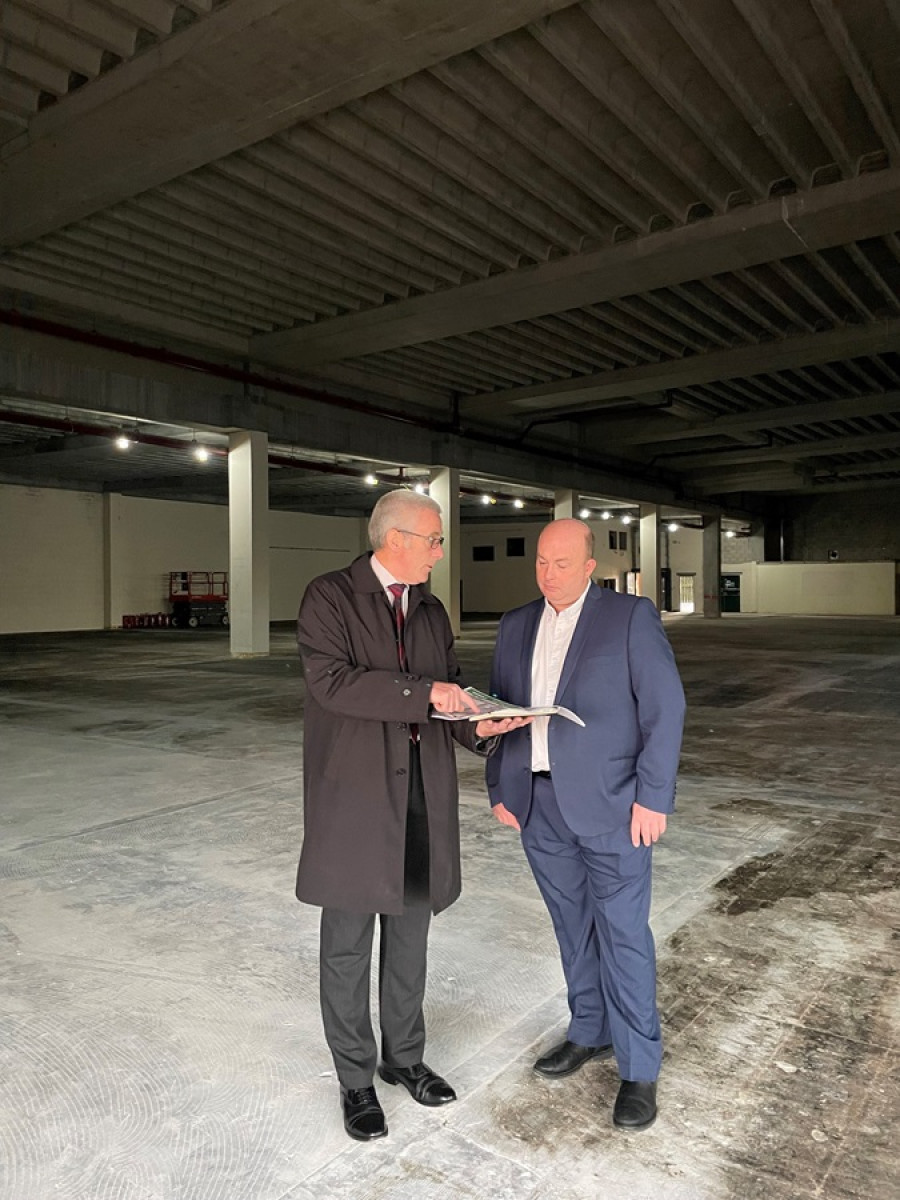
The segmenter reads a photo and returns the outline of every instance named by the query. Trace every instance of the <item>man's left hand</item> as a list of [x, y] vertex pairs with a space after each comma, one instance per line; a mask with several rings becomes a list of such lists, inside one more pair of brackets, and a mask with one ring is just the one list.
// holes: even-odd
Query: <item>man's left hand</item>
[[633, 844], [636, 848], [642, 843], [647, 846], [658, 841], [659, 837], [665, 832], [667, 823], [666, 814], [649, 809], [636, 803], [632, 805], [631, 838]]
[[476, 735], [481, 739], [504, 734], [510, 731], [532, 723], [533, 717], [514, 717], [493, 720], [483, 719], [476, 724]]

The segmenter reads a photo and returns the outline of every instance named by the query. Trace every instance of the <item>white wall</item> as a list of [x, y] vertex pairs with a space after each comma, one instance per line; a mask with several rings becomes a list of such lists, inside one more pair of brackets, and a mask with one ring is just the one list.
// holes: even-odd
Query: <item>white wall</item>
[[103, 628], [104, 611], [104, 579], [103, 498], [99, 494], [22, 487], [4, 486], [0, 488], [0, 632], [13, 633], [55, 630], [64, 631]]
[[893, 562], [839, 563], [749, 563], [729, 565], [726, 573], [741, 573], [741, 611], [788, 615], [893, 615], [896, 610], [896, 566]]
[[[588, 522], [594, 534], [597, 565], [592, 577], [600, 583], [607, 578], [616, 578], [618, 591], [625, 591], [625, 574], [632, 569], [635, 564], [639, 565], [639, 523], [635, 520], [626, 526], [617, 520], [604, 521], [594, 520]], [[609, 542], [610, 532], [615, 532], [617, 542], [619, 533], [627, 534], [627, 548], [623, 550], [611, 550]]]
[[762, 563], [757, 566], [759, 612], [835, 615], [869, 615], [894, 614], [896, 567], [892, 562], [876, 563]]
[[[462, 526], [461, 534], [462, 612], [505, 612], [538, 596], [534, 568], [538, 535], [545, 522], [521, 523], [523, 524], [485, 523]], [[525, 536], [525, 557], [511, 557], [506, 556], [506, 538]], [[494, 546], [494, 562], [474, 562], [472, 556], [472, 546]]]
[[671, 567], [673, 578], [673, 587], [675, 578], [679, 574], [694, 574], [702, 578], [703, 560], [703, 533], [701, 529], [687, 528], [680, 528], [674, 533], [664, 532], [663, 539], [668, 539], [668, 564], [665, 561], [665, 552], [662, 556], [663, 564]]
[[[120, 625], [123, 614], [166, 611], [169, 570], [228, 570], [227, 507], [48, 489], [0, 486], [0, 633], [103, 629], [107, 602], [111, 626]], [[827, 614], [893, 614], [895, 610], [895, 563], [749, 563], [724, 568], [742, 574], [742, 611]], [[292, 620], [309, 579], [345, 564], [367, 547], [364, 520], [274, 512], [270, 514], [271, 580], [271, 619]], [[515, 524], [489, 523], [462, 527], [463, 606], [465, 612], [503, 612], [537, 597], [534, 568], [537, 540], [544, 521]], [[595, 580], [615, 577], [621, 589], [623, 574], [631, 568], [635, 525], [628, 526], [628, 551], [609, 550], [609, 528], [626, 529], [619, 522], [592, 521], [597, 546]], [[697, 571], [696, 594], [701, 595], [702, 533], [694, 529], [668, 535], [675, 604], [678, 572]], [[493, 545], [495, 561], [479, 563], [472, 560], [473, 545]], [[507, 557], [506, 538], [525, 537], [525, 557]]]
[[341, 568], [367, 548], [366, 521], [359, 519], [329, 517], [285, 512], [270, 512], [270, 600], [272, 620], [296, 619], [300, 600], [308, 583], [322, 573]]
[[[110, 625], [118, 628], [125, 613], [168, 612], [168, 574], [174, 570], [229, 570], [227, 507], [59, 490], [0, 486], [0, 633], [33, 632], [104, 628], [107, 599]], [[317, 574], [343, 566], [365, 548], [365, 521], [273, 511], [270, 515], [271, 579], [271, 620], [294, 619], [305, 585]]]
[[138, 498], [111, 494], [109, 499], [110, 549], [110, 622], [113, 627], [121, 626], [123, 614], [169, 612], [168, 589], [170, 570], [227, 571], [229, 564], [228, 531], [228, 508], [223, 506]]
[[[740, 575], [740, 601], [741, 611], [754, 613], [760, 611], [758, 595], [758, 563], [754, 562], [722, 564], [722, 574], [735, 574]], [[779, 567], [784, 564], [772, 564]]]
[[[463, 526], [461, 531], [463, 594], [463, 612], [503, 612], [526, 603], [539, 595], [535, 579], [535, 562], [538, 537], [547, 521], [517, 523], [487, 522]], [[624, 590], [624, 574], [632, 568], [635, 537], [638, 529], [637, 521], [627, 526], [617, 521], [604, 522], [598, 519], [588, 523], [594, 532], [596, 567], [592, 578], [601, 583], [606, 578], [616, 578], [618, 590]], [[525, 557], [507, 557], [506, 542], [509, 537], [525, 537]], [[477, 563], [472, 556], [472, 546], [489, 546], [494, 547], [494, 561]], [[627, 550], [610, 550], [609, 545], [609, 532], [627, 532], [628, 541]]]

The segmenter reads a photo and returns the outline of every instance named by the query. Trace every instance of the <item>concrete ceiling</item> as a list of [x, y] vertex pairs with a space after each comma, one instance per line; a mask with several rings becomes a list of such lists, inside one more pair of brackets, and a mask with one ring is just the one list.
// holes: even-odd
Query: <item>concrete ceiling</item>
[[[900, 8], [896, 0], [495, 0], [490, 4], [445, 0], [189, 0], [6, 0], [0, 18], [0, 285], [7, 320], [40, 317], [147, 345], [175, 345], [217, 364], [244, 365], [431, 424], [442, 423], [459, 439], [492, 436], [531, 454], [616, 472], [634, 485], [736, 507], [781, 494], [897, 484], [900, 473]], [[47, 449], [27, 453], [53, 480], [91, 474], [89, 445], [77, 471], [78, 444], [62, 455]], [[289, 504], [313, 505], [298, 476]]]

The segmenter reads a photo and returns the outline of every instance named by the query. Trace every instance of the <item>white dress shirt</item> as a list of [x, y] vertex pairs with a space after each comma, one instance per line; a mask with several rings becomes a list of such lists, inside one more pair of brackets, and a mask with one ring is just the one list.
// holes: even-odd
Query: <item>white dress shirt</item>
[[[369, 561], [376, 576], [383, 588], [389, 604], [393, 607], [394, 598], [389, 589], [389, 585], [399, 583], [387, 569], [373, 553]], [[409, 594], [409, 585], [403, 584], [404, 589], [401, 600], [402, 611], [405, 618], [408, 612]]]
[[[589, 580], [582, 594], [574, 603], [558, 613], [546, 599], [537, 634], [531, 666], [531, 706], [554, 705], [562, 669], [590, 584]], [[550, 770], [548, 737], [549, 715], [534, 718], [532, 726], [532, 771]]]

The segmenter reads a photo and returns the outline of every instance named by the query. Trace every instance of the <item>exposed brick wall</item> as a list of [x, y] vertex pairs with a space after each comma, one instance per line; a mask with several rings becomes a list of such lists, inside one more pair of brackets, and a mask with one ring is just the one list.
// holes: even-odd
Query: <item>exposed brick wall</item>
[[840, 561], [863, 561], [900, 560], [900, 489], [874, 489], [865, 491], [793, 497], [785, 500], [785, 556], [792, 561], [828, 561], [829, 551], [837, 551]]

